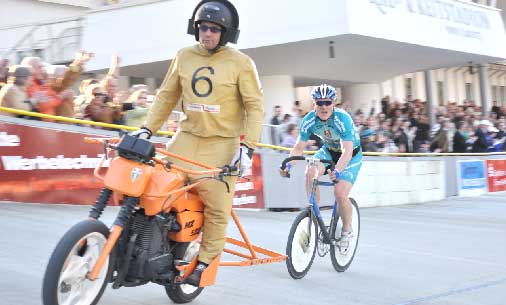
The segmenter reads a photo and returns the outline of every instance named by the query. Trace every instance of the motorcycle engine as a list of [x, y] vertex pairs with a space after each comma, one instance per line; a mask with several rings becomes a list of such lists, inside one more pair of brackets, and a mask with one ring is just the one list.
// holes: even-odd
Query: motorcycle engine
[[123, 234], [119, 251], [118, 278], [122, 277], [125, 279], [118, 285], [125, 286], [135, 286], [144, 284], [150, 281], [162, 284], [172, 279], [174, 275], [171, 267], [173, 263], [173, 256], [170, 252], [168, 238], [168, 226], [169, 220], [161, 215], [153, 216], [145, 216], [142, 210], [138, 210], [132, 217], [126, 234]]

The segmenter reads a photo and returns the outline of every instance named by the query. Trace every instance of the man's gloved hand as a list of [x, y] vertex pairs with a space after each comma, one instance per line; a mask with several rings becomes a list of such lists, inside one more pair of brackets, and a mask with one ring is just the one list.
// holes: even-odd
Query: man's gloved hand
[[333, 182], [337, 182], [339, 180], [340, 176], [340, 172], [335, 169], [332, 171], [329, 169], [327, 171], [329, 175], [330, 180]]
[[290, 175], [291, 163], [287, 163], [285, 169], [282, 169], [280, 166], [279, 172], [281, 176], [281, 177], [290, 178]]
[[235, 166], [239, 169], [241, 177], [248, 170], [251, 168], [252, 164], [253, 149], [250, 148], [243, 144], [242, 143], [239, 147], [230, 164], [230, 166]]
[[145, 127], [142, 127], [139, 129], [129, 133], [130, 136], [132, 136], [136, 137], [140, 139], [149, 139], [152, 135], [152, 134], [151, 130]]

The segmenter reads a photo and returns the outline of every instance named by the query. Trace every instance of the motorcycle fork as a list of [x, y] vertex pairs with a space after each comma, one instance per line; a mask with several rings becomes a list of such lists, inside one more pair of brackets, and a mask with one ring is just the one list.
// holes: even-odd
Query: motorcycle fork
[[125, 196], [122, 206], [114, 223], [111, 231], [105, 245], [100, 254], [96, 262], [91, 271], [88, 275], [88, 279], [92, 281], [96, 280], [105, 262], [110, 255], [120, 236], [126, 224], [134, 209], [139, 203], [140, 200], [139, 197], [135, 197]]

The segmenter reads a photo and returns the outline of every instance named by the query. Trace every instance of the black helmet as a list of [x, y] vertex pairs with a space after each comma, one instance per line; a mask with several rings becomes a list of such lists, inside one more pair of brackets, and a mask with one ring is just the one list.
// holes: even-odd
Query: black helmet
[[191, 19], [189, 19], [188, 28], [188, 34], [194, 35], [196, 40], [199, 41], [199, 36], [198, 25], [203, 21], [208, 21], [220, 25], [224, 30], [221, 35], [219, 45], [223, 46], [228, 42], [237, 43], [239, 32], [239, 19], [237, 11], [233, 5], [228, 0], [202, 0], [195, 8]]

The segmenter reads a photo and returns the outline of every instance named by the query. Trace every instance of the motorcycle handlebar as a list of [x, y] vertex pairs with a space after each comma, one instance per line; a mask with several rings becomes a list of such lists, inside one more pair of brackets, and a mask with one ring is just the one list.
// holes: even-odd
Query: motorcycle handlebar
[[[189, 159], [167, 151], [160, 148], [156, 148], [156, 151], [164, 155], [179, 159], [188, 163], [196, 165], [204, 168], [207, 170], [199, 170], [201, 171], [192, 170], [179, 166], [170, 163], [170, 167], [180, 171], [188, 174], [199, 175], [217, 175], [219, 174], [230, 175], [239, 169], [235, 166], [226, 165], [220, 168], [218, 168], [202, 163]], [[85, 143], [96, 144], [107, 144], [109, 148], [115, 149], [116, 145], [110, 145], [113, 144], [117, 144], [122, 138], [105, 138], [89, 137], [85, 137], [84, 140]], [[167, 166], [168, 161], [164, 160], [154, 157], [153, 161], [162, 165]]]

